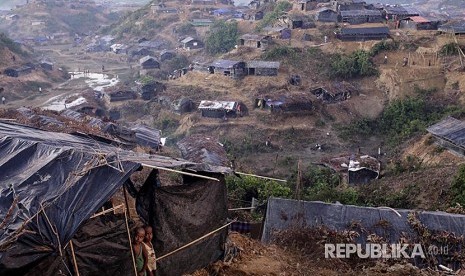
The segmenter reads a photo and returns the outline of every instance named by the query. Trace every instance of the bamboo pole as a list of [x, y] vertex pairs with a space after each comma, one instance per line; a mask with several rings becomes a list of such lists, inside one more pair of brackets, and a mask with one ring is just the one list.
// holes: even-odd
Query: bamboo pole
[[257, 208], [255, 207], [240, 207], [242, 208], [238, 208], [228, 209], [228, 211], [244, 210], [251, 210]]
[[255, 177], [260, 178], [271, 180], [283, 182], [287, 182], [287, 180], [280, 179], [268, 177], [262, 176], [251, 174], [239, 172], [234, 172], [237, 174], [242, 175]]
[[73, 260], [73, 263], [76, 275], [79, 276], [80, 276], [80, 275], [78, 267], [76, 258], [74, 250], [74, 248], [72, 240], [71, 239], [69, 243], [70, 247]]
[[62, 246], [61, 248], [61, 243], [59, 235], [57, 231], [53, 226], [46, 213], [43, 205], [41, 203], [41, 207], [44, 215], [50, 227], [50, 229], [55, 236], [56, 236], [58, 245], [59, 253], [61, 257], [63, 257]]
[[128, 216], [130, 220], [131, 218], [131, 213], [129, 209], [129, 206], [127, 194], [126, 188], [123, 184], [123, 188], [122, 186], [125, 202], [125, 207], [128, 211]]
[[111, 212], [121, 208], [125, 206], [122, 204], [119, 205], [114, 207], [98, 213], [93, 215], [89, 218], [94, 218]]
[[138, 275], [137, 270], [136, 264], [135, 262], [135, 258], [133, 250], [132, 245], [131, 235], [130, 234], [128, 221], [127, 216], [127, 211], [128, 210], [124, 209], [125, 222], [128, 236], [129, 240], [130, 248], [133, 264], [135, 274], [133, 275], [137, 276]]
[[453, 35], [455, 43], [456, 43], [456, 46], [459, 53], [459, 55], [461, 66], [462, 67], [464, 66], [463, 62], [462, 55], [465, 56], [458, 43], [457, 36], [456, 38], [455, 32]]
[[171, 169], [167, 168], [150, 165], [142, 163], [141, 164], [141, 165], [147, 167], [155, 169], [163, 170], [187, 175], [201, 178], [218, 181], [219, 182], [220, 180], [216, 178], [205, 176], [197, 174], [190, 173], [178, 170]]
[[171, 255], [190, 246], [203, 239], [225, 228], [236, 221], [234, 220], [219, 228], [212, 231], [193, 241], [181, 247], [162, 256], [157, 258], [157, 262], [158, 261]]

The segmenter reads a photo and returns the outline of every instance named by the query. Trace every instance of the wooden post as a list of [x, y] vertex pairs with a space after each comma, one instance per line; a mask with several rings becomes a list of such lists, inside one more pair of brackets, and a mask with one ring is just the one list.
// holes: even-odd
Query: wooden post
[[80, 275], [76, 259], [75, 255], [74, 248], [72, 240], [71, 239], [69, 243], [70, 245], [71, 253], [72, 255], [74, 268], [75, 270], [76, 276], [80, 276]]

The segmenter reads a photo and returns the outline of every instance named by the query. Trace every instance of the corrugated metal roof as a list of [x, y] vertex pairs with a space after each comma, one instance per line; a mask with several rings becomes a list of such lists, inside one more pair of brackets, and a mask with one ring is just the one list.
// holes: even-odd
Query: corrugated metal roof
[[434, 135], [449, 141], [453, 143], [458, 146], [463, 147], [465, 146], [465, 122], [456, 119], [452, 117], [447, 117], [447, 118], [427, 128], [427, 131]]
[[65, 109], [61, 114], [59, 114], [67, 118], [72, 119], [77, 121], [82, 122], [85, 120], [86, 115], [82, 113], [80, 113], [70, 109]]
[[370, 10], [365, 9], [361, 10], [353, 10], [341, 11], [340, 13], [342, 17], [359, 16], [381, 16], [381, 12], [378, 10]]
[[327, 7], [323, 7], [316, 10], [317, 13], [328, 11], [335, 13], [337, 12], [332, 9]]
[[246, 40], [258, 40], [256, 41], [264, 39], [268, 36], [263, 35], [249, 34], [245, 34], [240, 37], [240, 38]]
[[465, 33], [465, 21], [455, 21], [457, 22], [452, 22], [445, 24], [441, 25], [438, 29], [441, 31], [446, 32]]
[[216, 109], [231, 110], [235, 110], [237, 103], [238, 102], [228, 101], [207, 101], [205, 100], [200, 102], [198, 109]]
[[186, 37], [185, 39], [181, 40], [181, 43], [187, 43], [195, 39], [191, 37]]
[[342, 28], [341, 30], [341, 34], [344, 35], [348, 35], [367, 34], [389, 34], [389, 28], [387, 27], [364, 27], [360, 28]]
[[217, 60], [212, 63], [211, 62], [211, 66], [213, 66], [217, 68], [232, 68], [237, 64], [241, 62], [239, 61], [227, 60], [219, 59], [221, 60]]
[[288, 28], [284, 27], [266, 27], [262, 29], [265, 31], [270, 32], [280, 32]]
[[199, 23], [213, 23], [213, 20], [208, 18], [204, 18], [202, 19], [192, 19], [192, 22]]
[[139, 47], [156, 48], [158, 48], [163, 46], [167, 43], [166, 42], [161, 40], [158, 40], [154, 41], [146, 41], [139, 43]]
[[137, 125], [133, 127], [132, 126], [131, 131], [135, 133], [134, 134], [136, 142], [140, 145], [149, 147], [156, 148], [159, 146], [160, 142], [160, 137], [161, 133], [160, 130], [155, 129], [148, 127], [144, 125]]
[[140, 62], [140, 64], [142, 64], [151, 59], [153, 59], [155, 62], [156, 60], [154, 57], [150, 56], [146, 56], [144, 57], [139, 60]]
[[169, 50], [164, 50], [160, 52], [160, 56], [168, 53], [171, 54], [175, 55], [176, 53], [176, 52]]
[[412, 20], [413, 22], [420, 23], [428, 23], [431, 21], [421, 16], [411, 16], [413, 17], [409, 17], [411, 21]]
[[265, 61], [254, 60], [250, 61], [247, 61], [246, 63], [248, 68], [274, 68], [279, 69], [280, 65], [280, 62], [269, 61]]
[[410, 7], [394, 6], [388, 6], [384, 8], [385, 10], [388, 14], [405, 15], [418, 15], [420, 14], [419, 11], [414, 8]]

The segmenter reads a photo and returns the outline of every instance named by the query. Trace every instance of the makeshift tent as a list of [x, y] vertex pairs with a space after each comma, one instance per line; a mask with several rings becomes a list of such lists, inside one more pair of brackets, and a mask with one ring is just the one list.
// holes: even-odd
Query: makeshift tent
[[[229, 172], [228, 168], [218, 167], [155, 155], [142, 154], [124, 150], [86, 138], [63, 133], [49, 132], [17, 124], [0, 122], [0, 199], [0, 275], [73, 275], [76, 268], [100, 268], [97, 275], [116, 275], [114, 270], [107, 267], [110, 256], [105, 252], [123, 252], [111, 259], [111, 263], [121, 265], [117, 275], [133, 275], [134, 271], [127, 264], [127, 252], [131, 252], [127, 244], [117, 242], [121, 233], [121, 218], [111, 223], [104, 223], [105, 227], [97, 227], [104, 222], [89, 218], [122, 187], [132, 173], [142, 166], [161, 169], [188, 169], [192, 172], [214, 173], [218, 175]], [[217, 255], [218, 248], [204, 247], [204, 253], [212, 258]], [[196, 265], [179, 263], [177, 271], [189, 269]], [[120, 230], [108, 233], [101, 229], [106, 227]], [[89, 223], [96, 225], [90, 232], [85, 228]], [[76, 250], [72, 250], [73, 246], [70, 242], [73, 236], [76, 242]], [[69, 257], [70, 250], [75, 252], [72, 257], [76, 256], [76, 262]], [[180, 230], [186, 225], [177, 224]], [[82, 273], [89, 276], [96, 273]], [[102, 259], [94, 255], [103, 255]], [[169, 205], [165, 211], [170, 212]], [[160, 234], [155, 231], [155, 236]], [[95, 235], [100, 231], [101, 235]], [[75, 267], [68, 264], [73, 263]]]
[[[183, 181], [189, 185], [159, 187], [155, 187], [154, 182], [146, 182], [142, 188], [137, 199], [137, 206], [138, 212], [148, 225], [152, 226], [155, 234], [153, 244], [159, 258], [209, 232], [213, 229], [217, 229], [226, 224], [227, 208], [226, 186], [223, 178], [219, 183], [215, 181], [193, 178], [186, 176]], [[222, 256], [222, 247], [226, 240], [227, 230], [223, 229], [206, 239], [200, 241], [195, 246], [191, 246], [175, 254], [162, 259], [157, 262], [157, 275], [181, 275], [185, 273], [190, 273], [201, 267], [205, 267]], [[219, 176], [210, 173], [209, 176]]]

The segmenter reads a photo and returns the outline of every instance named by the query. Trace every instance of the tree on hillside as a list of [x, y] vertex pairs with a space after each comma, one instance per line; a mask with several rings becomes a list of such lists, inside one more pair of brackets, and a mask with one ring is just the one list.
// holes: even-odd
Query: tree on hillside
[[281, 16], [292, 8], [292, 4], [290, 2], [286, 1], [279, 1], [274, 8], [272, 12], [267, 13], [257, 26], [257, 30], [260, 30], [265, 27], [269, 25], [271, 25], [281, 17]]
[[225, 53], [235, 47], [237, 40], [239, 36], [237, 22], [227, 23], [223, 21], [216, 21], [211, 27], [208, 35], [207, 36], [205, 45], [208, 53], [213, 54]]

